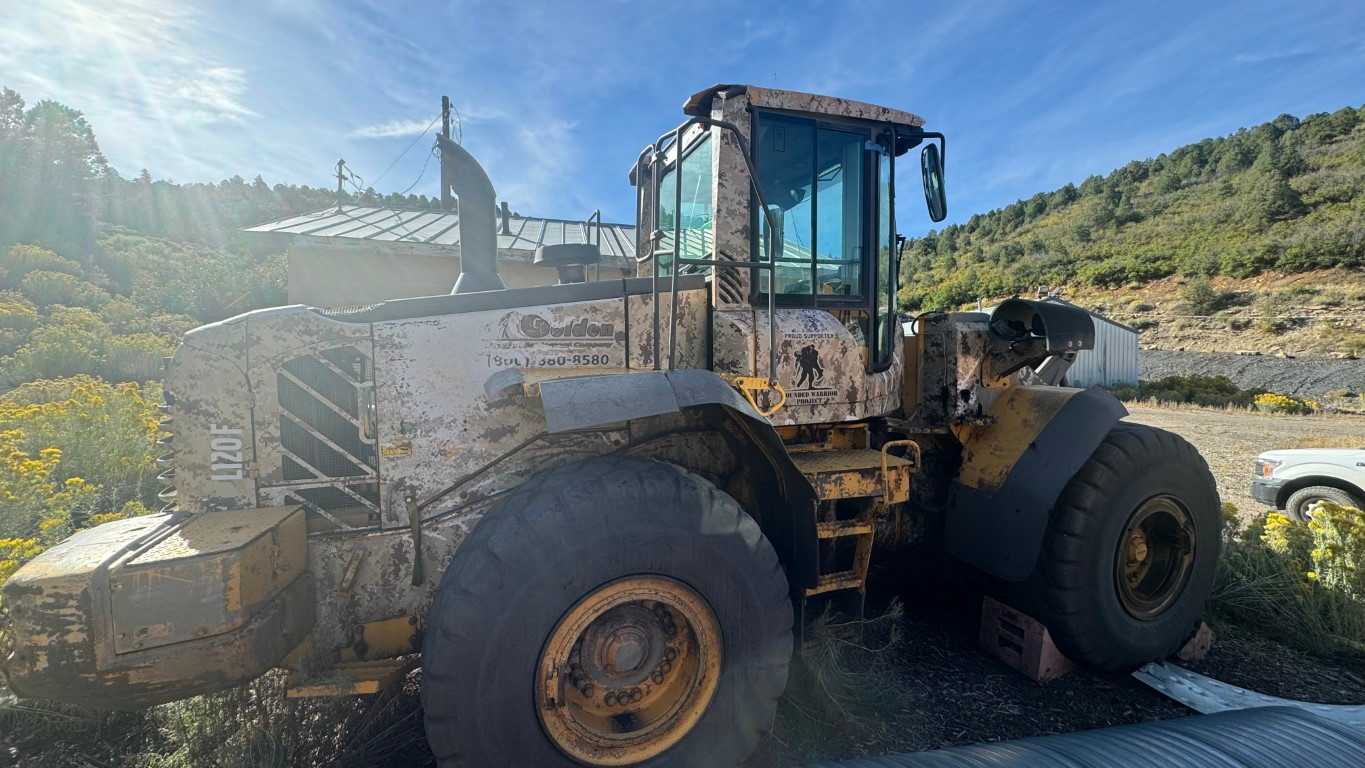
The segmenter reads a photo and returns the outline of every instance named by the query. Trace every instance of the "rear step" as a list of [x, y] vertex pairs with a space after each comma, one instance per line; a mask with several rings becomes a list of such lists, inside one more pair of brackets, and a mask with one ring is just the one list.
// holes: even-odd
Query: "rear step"
[[[885, 445], [881, 451], [864, 448], [844, 448], [794, 451], [791, 458], [816, 490], [821, 518], [816, 524], [817, 537], [822, 544], [818, 549], [818, 579], [816, 585], [804, 589], [805, 597], [846, 590], [864, 591], [878, 516], [889, 507], [908, 499], [911, 476], [917, 467], [918, 462], [890, 454], [889, 449], [909, 442], [895, 441]], [[851, 539], [855, 542], [851, 567], [830, 571], [826, 560], [833, 559], [838, 540]], [[843, 518], [836, 517], [840, 506], [848, 506], [850, 502], [858, 504], [856, 516]], [[915, 446], [911, 453], [919, 455]]]

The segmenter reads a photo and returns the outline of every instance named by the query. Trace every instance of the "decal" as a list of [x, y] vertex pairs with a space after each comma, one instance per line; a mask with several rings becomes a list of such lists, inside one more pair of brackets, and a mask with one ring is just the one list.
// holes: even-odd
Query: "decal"
[[210, 429], [210, 465], [211, 479], [215, 481], [235, 481], [244, 479], [244, 470], [242, 429], [213, 425]]
[[554, 323], [539, 314], [531, 313], [509, 312], [498, 321], [500, 341], [545, 344], [565, 344], [575, 346], [608, 346], [619, 341], [624, 341], [624, 334], [616, 334], [615, 323], [595, 321], [585, 317]]
[[610, 319], [579, 316], [553, 320], [538, 312], [509, 311], [493, 323], [484, 344], [483, 354], [488, 368], [604, 367], [621, 364], [615, 361], [624, 354], [625, 333], [618, 323]]
[[380, 449], [381, 456], [385, 458], [403, 458], [411, 455], [412, 451], [412, 444], [410, 440], [402, 440], [392, 443], [382, 445]]
[[[833, 387], [821, 386], [825, 376], [825, 370], [820, 358], [819, 350], [815, 344], [805, 344], [792, 356], [792, 360], [799, 372], [795, 386], [788, 390], [787, 395], [788, 401], [794, 405], [818, 405], [833, 401], [836, 392]], [[805, 337], [809, 334], [798, 334]]]

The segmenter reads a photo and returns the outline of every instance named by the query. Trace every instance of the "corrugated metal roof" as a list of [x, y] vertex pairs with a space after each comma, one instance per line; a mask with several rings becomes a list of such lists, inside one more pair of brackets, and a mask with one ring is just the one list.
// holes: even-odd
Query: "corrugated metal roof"
[[[345, 240], [408, 243], [456, 247], [459, 243], [458, 213], [453, 211], [414, 210], [368, 206], [346, 205], [283, 219], [248, 228], [244, 231], [298, 236], [339, 238]], [[592, 242], [597, 234], [597, 225], [584, 222], [511, 215], [506, 235], [499, 225], [498, 244], [500, 258], [530, 261], [537, 247], [543, 245]], [[630, 225], [602, 223], [600, 233], [601, 263], [629, 267], [635, 259], [635, 227]]]
[[1115, 320], [1105, 315], [1095, 311], [1068, 301], [1057, 296], [1050, 296], [1043, 300], [1054, 303], [1084, 310], [1093, 317], [1132, 333], [1137, 334], [1138, 330], [1131, 326]]

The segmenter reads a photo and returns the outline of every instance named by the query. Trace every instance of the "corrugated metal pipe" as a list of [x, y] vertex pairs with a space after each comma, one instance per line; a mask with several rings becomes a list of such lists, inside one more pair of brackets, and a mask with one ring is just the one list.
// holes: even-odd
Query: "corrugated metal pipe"
[[810, 768], [1065, 768], [1204, 768], [1208, 766], [1235, 766], [1239, 768], [1358, 768], [1365, 764], [1365, 733], [1295, 707], [1264, 707], [1057, 735], [821, 764]]

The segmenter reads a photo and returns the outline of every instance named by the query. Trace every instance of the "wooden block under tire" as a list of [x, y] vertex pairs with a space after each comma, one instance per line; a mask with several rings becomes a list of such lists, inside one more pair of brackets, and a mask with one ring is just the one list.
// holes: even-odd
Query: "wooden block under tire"
[[1056, 647], [1047, 628], [1038, 620], [988, 596], [983, 598], [979, 642], [984, 651], [1039, 683], [1045, 683], [1062, 676], [1073, 670], [1076, 665]]

